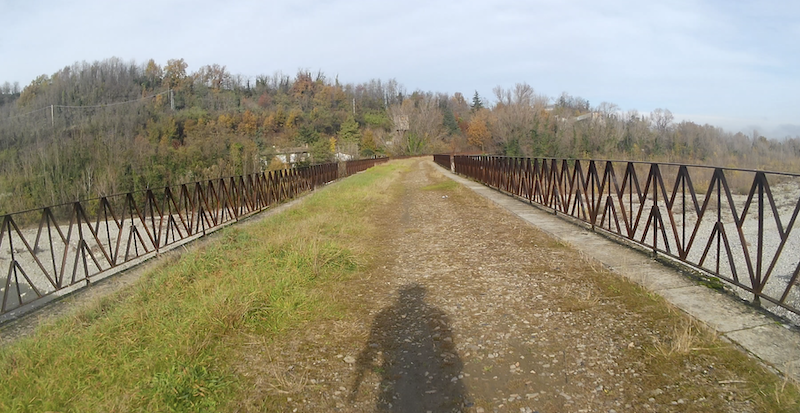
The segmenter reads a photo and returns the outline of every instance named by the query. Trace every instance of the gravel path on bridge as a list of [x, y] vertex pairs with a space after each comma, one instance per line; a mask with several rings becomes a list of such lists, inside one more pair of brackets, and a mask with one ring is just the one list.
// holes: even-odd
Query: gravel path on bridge
[[[453, 185], [426, 161], [417, 161], [396, 185], [397, 202], [374, 215], [381, 231], [371, 242], [380, 252], [367, 271], [344, 285], [338, 293], [346, 310], [339, 319], [317, 323], [290, 333], [288, 339], [266, 344], [254, 342], [251, 357], [243, 362], [241, 373], [254, 377], [253, 401], [274, 398], [276, 411], [504, 412], [759, 411], [738, 389], [743, 380], [697, 346], [704, 331], [665, 306], [661, 299], [620, 279], [579, 256], [571, 248], [556, 241], [467, 190]], [[248, 401], [243, 399], [240, 409], [248, 410]]]

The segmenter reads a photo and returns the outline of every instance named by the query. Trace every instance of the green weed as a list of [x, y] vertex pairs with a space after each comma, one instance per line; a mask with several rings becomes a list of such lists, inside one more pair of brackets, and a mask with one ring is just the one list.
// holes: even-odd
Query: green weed
[[225, 379], [220, 375], [213, 372], [201, 365], [193, 366], [173, 366], [166, 371], [157, 373], [151, 378], [150, 386], [155, 398], [159, 399], [166, 407], [173, 411], [205, 411], [212, 410], [218, 406], [218, 400], [213, 396], [226, 385]]
[[456, 189], [460, 187], [458, 183], [452, 180], [448, 179], [447, 180], [434, 184], [426, 186], [421, 188], [421, 190], [426, 191], [451, 191]]

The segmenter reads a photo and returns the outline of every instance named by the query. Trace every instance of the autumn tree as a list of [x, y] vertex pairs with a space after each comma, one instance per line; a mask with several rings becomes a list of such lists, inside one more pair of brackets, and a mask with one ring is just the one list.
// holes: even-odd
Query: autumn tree
[[553, 153], [542, 153], [542, 148], [546, 148], [553, 143], [554, 134], [548, 133], [542, 127], [545, 120], [544, 109], [548, 101], [546, 97], [537, 95], [532, 87], [524, 82], [515, 85], [513, 89], [505, 89], [499, 86], [493, 89], [497, 102], [492, 110], [492, 114], [495, 120], [493, 127], [493, 135], [497, 140], [496, 144], [503, 149], [503, 153], [507, 155], [542, 155], [553, 156]]
[[376, 141], [374, 132], [368, 128], [362, 135], [360, 146], [360, 154], [365, 157], [371, 157], [376, 156], [379, 152], [378, 145]]
[[194, 75], [195, 82], [199, 84], [214, 90], [221, 90], [223, 87], [230, 88], [232, 80], [231, 75], [226, 71], [226, 67], [218, 64], [202, 66]]
[[160, 86], [162, 81], [163, 75], [163, 71], [161, 67], [151, 58], [146, 65], [144, 70], [144, 74], [146, 81], [144, 85], [143, 85], [145, 89], [152, 89]]
[[[523, 83], [508, 89], [496, 88], [492, 107], [476, 93], [470, 102], [460, 93], [451, 95], [421, 91], [409, 93], [396, 80], [343, 84], [322, 74], [300, 70], [294, 77], [279, 73], [258, 76], [254, 81], [228, 72], [223, 65], [207, 65], [190, 74], [184, 59], [173, 59], [161, 66], [152, 59], [141, 65], [113, 58], [97, 62], [77, 62], [49, 75], [39, 76], [22, 90], [18, 84], [0, 83], [0, 193], [14, 193], [14, 197], [0, 197], [0, 212], [18, 210], [103, 195], [241, 173], [259, 172], [267, 166], [262, 162], [293, 146], [306, 145], [318, 161], [330, 160], [336, 151], [367, 156], [383, 153], [414, 155], [481, 147], [483, 151], [510, 155], [603, 157], [708, 162], [716, 164], [779, 168], [783, 165], [798, 165], [799, 137], [778, 141], [765, 138], [760, 134], [732, 134], [714, 126], [675, 121], [665, 108], [643, 115], [635, 111], [622, 112], [617, 106], [605, 102], [593, 109], [587, 100], [567, 94], [552, 99], [536, 94], [531, 86]], [[171, 87], [176, 109], [170, 110], [170, 95], [162, 92]]]
[[30, 84], [23, 89], [18, 100], [18, 104], [22, 106], [28, 106], [39, 96], [43, 94], [50, 80], [48, 76], [43, 74], [34, 79]]
[[245, 135], [249, 136], [253, 136], [257, 133], [259, 125], [259, 121], [258, 117], [254, 113], [249, 110], [247, 110], [242, 114], [242, 118], [239, 124], [239, 128]]
[[164, 79], [168, 88], [177, 88], [182, 86], [187, 77], [186, 70], [188, 68], [188, 64], [182, 59], [169, 59], [164, 69]]
[[478, 113], [470, 119], [467, 131], [468, 144], [481, 148], [481, 152], [485, 152], [485, 147], [490, 141], [491, 137], [491, 133], [487, 125], [485, 110], [477, 112]]
[[653, 153], [660, 154], [672, 145], [671, 136], [669, 129], [673, 120], [673, 115], [669, 110], [658, 108], [651, 112], [650, 116], [650, 120], [655, 133], [652, 148]]
[[445, 135], [443, 123], [443, 115], [439, 109], [437, 100], [433, 94], [416, 92], [399, 104], [390, 106], [390, 112], [395, 123], [395, 129], [399, 130], [398, 122], [403, 122], [408, 129], [404, 133], [398, 134], [398, 138], [395, 142], [395, 149], [398, 153], [410, 155], [417, 155], [438, 149], [444, 150], [445, 146], [442, 139]]

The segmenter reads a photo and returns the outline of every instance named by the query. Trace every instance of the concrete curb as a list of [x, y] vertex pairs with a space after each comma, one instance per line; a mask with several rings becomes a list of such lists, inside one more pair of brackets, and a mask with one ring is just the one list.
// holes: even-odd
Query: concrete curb
[[785, 325], [745, 304], [711, 289], [697, 284], [682, 274], [676, 269], [660, 263], [644, 253], [612, 241], [601, 235], [567, 221], [516, 198], [454, 174], [430, 161], [444, 175], [488, 199], [553, 237], [569, 244], [584, 255], [597, 261], [611, 270], [661, 296], [673, 305], [716, 331], [724, 338], [738, 345], [751, 355], [783, 374], [800, 382], [800, 332]]

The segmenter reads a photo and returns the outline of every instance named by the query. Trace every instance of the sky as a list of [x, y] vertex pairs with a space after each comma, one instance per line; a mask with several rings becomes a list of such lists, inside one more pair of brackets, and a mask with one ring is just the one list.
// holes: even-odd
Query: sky
[[0, 0], [0, 83], [17, 81], [24, 87], [40, 74], [49, 75], [78, 61], [92, 62], [113, 57], [142, 64], [151, 59], [164, 66], [169, 59], [184, 58], [190, 73], [207, 64], [222, 64], [233, 74], [252, 76], [280, 72], [291, 75], [302, 69], [325, 74], [344, 83], [395, 79], [409, 91], [460, 92], [470, 98], [476, 91], [491, 104], [495, 87], [511, 88], [517, 83], [528, 83], [539, 94], [555, 99], [564, 92], [587, 99], [593, 107], [608, 101], [624, 111], [637, 110], [643, 114], [658, 108], [669, 109], [677, 119], [712, 124], [733, 132], [757, 133], [772, 138], [800, 135], [800, 2], [792, 0], [710, 0], [706, 1], [582, 0], [563, 1], [423, 0], [388, 1], [360, 0], [251, 0], [147, 0], [125, 1], [89, 0]]

